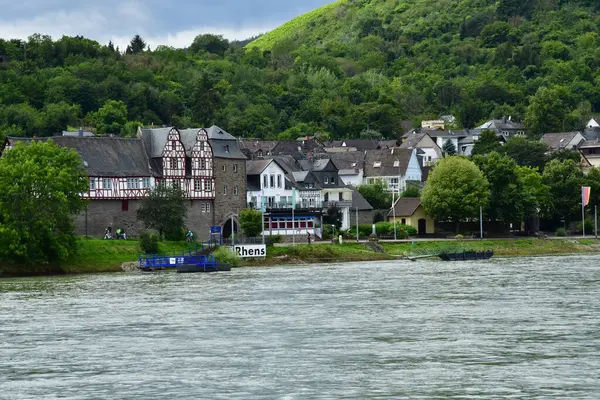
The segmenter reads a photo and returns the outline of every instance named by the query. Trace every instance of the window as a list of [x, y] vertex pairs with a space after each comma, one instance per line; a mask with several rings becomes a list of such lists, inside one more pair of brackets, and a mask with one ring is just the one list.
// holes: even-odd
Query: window
[[329, 177], [326, 176], [324, 179], [324, 183], [327, 184], [329, 184]]
[[149, 189], [150, 187], [150, 178], [143, 178], [142, 181], [142, 187], [145, 189]]
[[374, 168], [380, 168], [381, 166], [381, 162], [374, 162]]
[[104, 191], [105, 190], [111, 190], [112, 188], [112, 180], [108, 178], [104, 178], [102, 183]]
[[96, 188], [96, 179], [94, 178], [90, 178], [89, 182], [90, 190], [95, 190]]
[[223, 194], [226, 195], [227, 195], [228, 187], [229, 186], [225, 185], [223, 187]]
[[400, 166], [400, 162], [397, 160], [395, 160], [393, 165], [394, 167], [398, 167]]
[[203, 142], [201, 142], [200, 141], [199, 146], [200, 151], [204, 151], [205, 147], [205, 143]]
[[277, 188], [282, 188], [282, 177], [281, 175], [277, 175]]
[[138, 189], [139, 187], [139, 180], [136, 178], [127, 178], [127, 189]]
[[233, 191], [235, 196], [239, 195], [238, 194], [238, 187], [236, 184], [234, 187], [234, 191]]
[[327, 191], [324, 196], [324, 201], [327, 202], [329, 201], [329, 194]]
[[222, 171], [225, 172], [226, 172], [226, 165], [223, 165], [222, 167]]
[[126, 212], [129, 211], [129, 201], [127, 200], [122, 200], [122, 212]]
[[331, 177], [330, 180], [331, 184], [334, 185], [336, 184], [336, 179], [335, 177]]
[[200, 192], [202, 188], [201, 184], [201, 180], [199, 179], [195, 179], [194, 182], [194, 191], [199, 192]]
[[171, 150], [176, 150], [177, 146], [176, 145], [176, 141], [171, 141]]
[[229, 145], [224, 145], [223, 148], [224, 149], [225, 153], [229, 153]]
[[401, 224], [404, 225], [406, 225], [406, 219], [404, 218], [401, 219]]
[[343, 198], [343, 194], [341, 191], [339, 194], [339, 201], [343, 201], [344, 199]]
[[178, 167], [177, 159], [175, 158], [171, 158], [170, 161], [170, 168], [173, 169], [177, 169]]
[[275, 188], [275, 175], [271, 174], [270, 177], [270, 188]]
[[263, 188], [268, 188], [268, 175], [263, 175]]
[[205, 159], [201, 159], [200, 162], [200, 169], [205, 170], [206, 168], [206, 161]]
[[201, 212], [204, 213], [210, 213], [211, 209], [211, 204], [207, 202], [201, 204]]
[[236, 173], [238, 172], [238, 166], [239, 165], [235, 164], [233, 166], [233, 172]]
[[212, 190], [212, 185], [210, 180], [205, 180], [204, 183], [204, 191], [207, 192], [211, 192]]

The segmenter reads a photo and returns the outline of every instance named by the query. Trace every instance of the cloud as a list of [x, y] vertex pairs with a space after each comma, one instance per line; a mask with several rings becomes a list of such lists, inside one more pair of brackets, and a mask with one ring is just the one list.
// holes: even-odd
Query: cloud
[[105, 0], [101, 2], [94, 0], [31, 0], [19, 3], [6, 0], [0, 0], [0, 37], [7, 39], [14, 38], [25, 39], [34, 33], [49, 35], [56, 39], [64, 35], [71, 36], [81, 35], [106, 45], [110, 40], [123, 49], [135, 34], [140, 34], [152, 48], [162, 45], [177, 47], [188, 47], [197, 35], [206, 33], [220, 34], [231, 40], [242, 40], [271, 30], [297, 15], [329, 2], [328, 0], [184, 0], [174, 3], [156, 0]]

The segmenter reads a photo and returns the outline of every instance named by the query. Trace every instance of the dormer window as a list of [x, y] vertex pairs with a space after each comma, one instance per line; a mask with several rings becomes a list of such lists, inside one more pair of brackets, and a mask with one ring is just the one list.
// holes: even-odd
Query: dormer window
[[228, 153], [229, 153], [229, 145], [224, 145], [223, 147], [225, 152]]
[[375, 162], [374, 163], [374, 168], [380, 168], [381, 166], [381, 162], [377, 162], [379, 161]]
[[356, 167], [356, 163], [352, 163], [352, 166], [353, 168]]
[[398, 167], [400, 166], [400, 162], [397, 160], [395, 160], [393, 165], [394, 167]]
[[327, 177], [324, 178], [324, 183], [327, 184], [329, 184], [329, 178]]

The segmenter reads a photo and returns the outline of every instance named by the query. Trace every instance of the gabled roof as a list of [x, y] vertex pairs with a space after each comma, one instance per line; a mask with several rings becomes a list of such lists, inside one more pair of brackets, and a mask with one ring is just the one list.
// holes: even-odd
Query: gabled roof
[[581, 132], [564, 132], [560, 133], [550, 133], [544, 134], [542, 138], [542, 142], [546, 144], [550, 149], [559, 149], [564, 148]]
[[269, 159], [261, 159], [259, 160], [247, 160], [246, 163], [246, 174], [247, 176], [252, 175], [259, 175], [275, 160]]
[[351, 151], [349, 152], [331, 153], [327, 153], [315, 156], [317, 158], [329, 159], [332, 161], [336, 168], [340, 170], [345, 169], [363, 169], [364, 165], [364, 160], [365, 156], [364, 151]]
[[373, 208], [367, 200], [362, 196], [358, 190], [353, 189], [352, 192], [352, 203], [351, 210], [355, 210], [358, 208], [359, 211], [363, 211], [368, 210], [368, 211], [373, 210]]
[[319, 159], [311, 161], [309, 160], [304, 160], [298, 161], [303, 170], [308, 171], [318, 171], [316, 172], [322, 171], [326, 168], [327, 168], [331, 161], [328, 157], [327, 159]]
[[525, 130], [525, 126], [524, 124], [507, 119], [495, 119], [488, 121], [474, 129], [487, 129], [500, 131], [507, 130]]
[[[213, 156], [217, 158], [240, 159], [248, 159], [241, 151], [238, 140], [233, 136], [222, 129], [214, 125], [205, 129], [213, 152]], [[163, 150], [167, 141], [169, 132], [174, 128], [171, 127], [163, 128], [141, 128], [142, 139], [144, 143], [149, 156], [152, 158], [162, 157]], [[201, 128], [178, 129], [182, 143], [186, 151], [186, 154], [189, 158], [192, 149], [196, 141], [196, 137]]]
[[600, 147], [600, 140], [596, 139], [597, 140], [587, 140], [581, 143], [579, 147], [580, 149], [589, 148], [596, 148]]
[[421, 204], [420, 198], [400, 197], [396, 201], [394, 205], [394, 210], [389, 212], [388, 215], [389, 216], [395, 215], [397, 217], [408, 217], [412, 216]]
[[[34, 140], [46, 141], [50, 139], [57, 145], [75, 150], [81, 157], [90, 177], [148, 177], [152, 176], [147, 158], [141, 140], [136, 138], [130, 139], [115, 137], [82, 137], [57, 136], [48, 138], [40, 138]], [[19, 138], [9, 137], [8, 142], [12, 145], [21, 142], [28, 143], [35, 139], [29, 138]]]
[[298, 160], [305, 159], [308, 153], [319, 153], [324, 151], [323, 147], [319, 141], [313, 138], [309, 138], [309, 140], [288, 140], [278, 141], [277, 143], [271, 151], [271, 155], [290, 155]]
[[407, 149], [395, 148], [388, 150], [369, 150], [365, 152], [365, 176], [369, 177], [386, 176], [405, 176], [412, 155], [412, 151]]

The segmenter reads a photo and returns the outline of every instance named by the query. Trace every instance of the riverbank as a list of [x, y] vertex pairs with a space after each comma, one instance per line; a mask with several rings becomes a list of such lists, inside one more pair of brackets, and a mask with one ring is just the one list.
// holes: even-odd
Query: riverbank
[[[243, 259], [243, 266], [265, 266], [287, 264], [302, 264], [391, 260], [438, 253], [445, 250], [471, 249], [476, 250], [494, 250], [496, 257], [538, 256], [600, 253], [600, 241], [596, 239], [577, 239], [554, 239], [550, 240], [530, 239], [427, 241], [381, 242], [377, 247], [367, 243], [348, 242], [341, 244], [322, 243], [307, 245], [268, 247], [267, 257], [262, 259]], [[136, 261], [140, 253], [138, 243], [134, 240], [111, 241], [79, 238], [79, 254], [61, 266], [24, 267], [12, 265], [0, 265], [0, 276], [99, 273], [122, 272], [121, 264]], [[159, 247], [160, 253], [182, 252], [190, 247], [189, 243], [181, 242], [160, 242]]]

